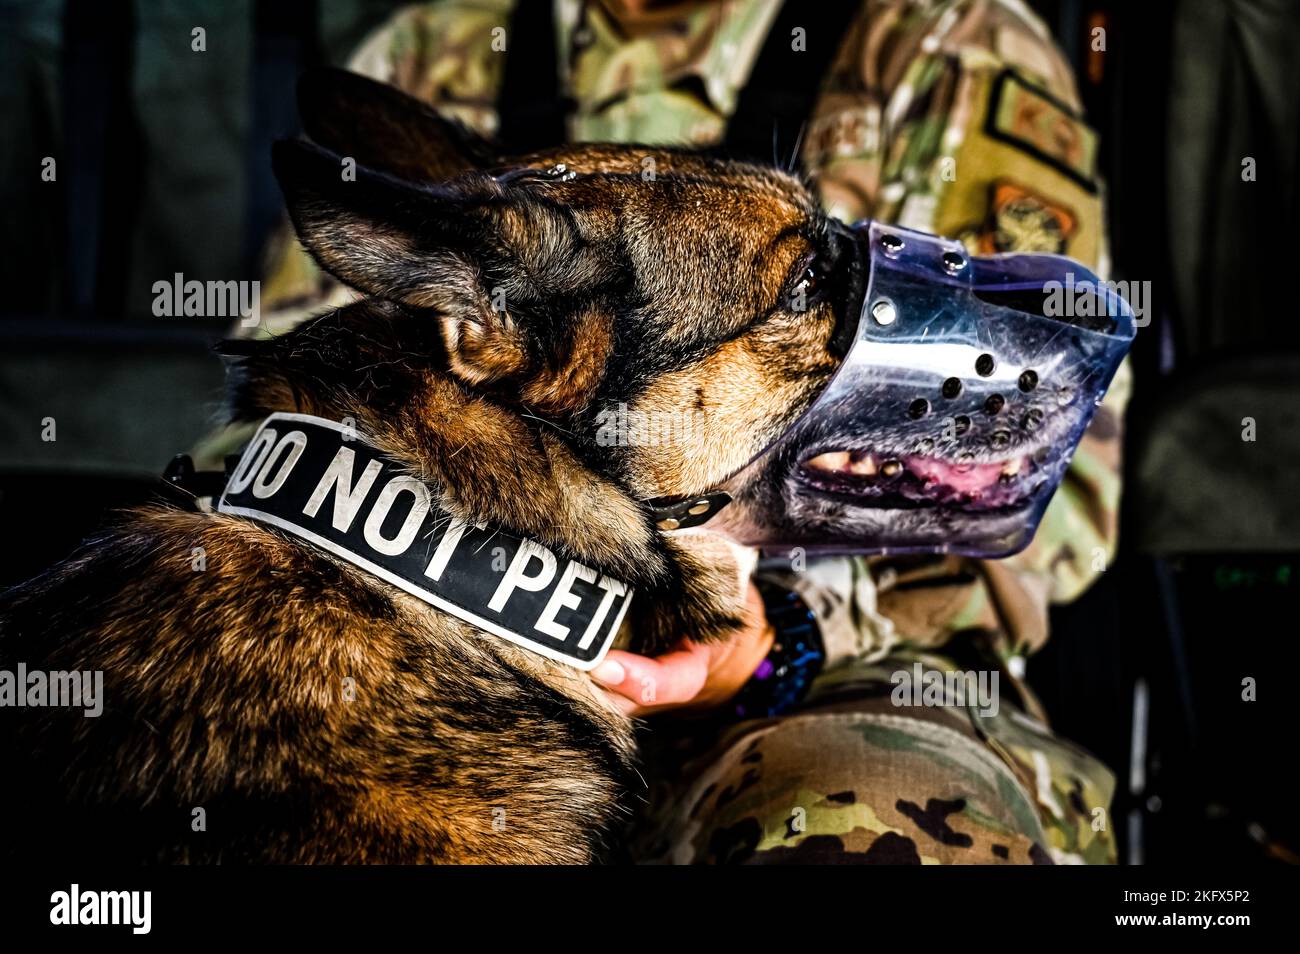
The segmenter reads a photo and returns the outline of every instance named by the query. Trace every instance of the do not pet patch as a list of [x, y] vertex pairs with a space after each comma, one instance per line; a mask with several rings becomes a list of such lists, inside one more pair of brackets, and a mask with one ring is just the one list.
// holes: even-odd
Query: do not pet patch
[[428, 486], [341, 424], [308, 415], [277, 413], [267, 417], [246, 448], [217, 505], [218, 512], [252, 518], [314, 544], [426, 602], [481, 629], [546, 656], [588, 671], [600, 662], [618, 630], [633, 595], [631, 586], [574, 560], [563, 558], [538, 542], [458, 519], [440, 508]]

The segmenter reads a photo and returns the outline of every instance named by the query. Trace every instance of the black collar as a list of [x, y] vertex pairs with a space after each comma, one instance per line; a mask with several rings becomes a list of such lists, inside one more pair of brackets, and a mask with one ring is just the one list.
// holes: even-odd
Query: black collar
[[441, 508], [437, 493], [410, 474], [408, 466], [386, 456], [344, 425], [307, 415], [278, 413], [268, 416], [228, 474], [195, 471], [188, 457], [175, 460], [163, 478], [173, 487], [194, 496], [220, 495], [215, 509], [221, 513], [248, 518], [304, 540], [483, 630], [584, 671], [599, 664], [616, 634], [633, 595], [633, 587], [537, 543], [491, 527], [470, 525]]

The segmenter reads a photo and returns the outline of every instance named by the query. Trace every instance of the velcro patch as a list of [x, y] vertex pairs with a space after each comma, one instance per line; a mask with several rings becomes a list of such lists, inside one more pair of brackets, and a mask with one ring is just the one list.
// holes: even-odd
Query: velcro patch
[[1098, 137], [1076, 112], [1047, 92], [1027, 83], [1012, 70], [1004, 70], [994, 82], [985, 129], [989, 136], [1019, 148], [1059, 171], [1091, 193], [1097, 192], [1096, 173]]
[[633, 587], [575, 561], [560, 557], [541, 544], [488, 527], [469, 524], [440, 509], [427, 486], [346, 427], [331, 421], [301, 414], [277, 413], [268, 417], [247, 446], [220, 499], [216, 510], [272, 525], [336, 555], [420, 599], [487, 632], [585, 671], [600, 663], [616, 634], [633, 596]]

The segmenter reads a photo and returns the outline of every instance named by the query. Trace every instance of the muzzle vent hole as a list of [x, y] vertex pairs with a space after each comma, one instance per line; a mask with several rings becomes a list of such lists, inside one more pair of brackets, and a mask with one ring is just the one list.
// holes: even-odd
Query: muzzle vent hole
[[954, 399], [960, 395], [962, 391], [962, 383], [957, 377], [950, 377], [943, 382], [942, 389], [942, 395], [948, 399]]
[[984, 410], [987, 415], [994, 416], [998, 414], [1005, 404], [1005, 398], [1000, 394], [996, 394], [989, 395], [984, 404]]
[[908, 413], [910, 418], [914, 419], [920, 419], [929, 413], [930, 407], [929, 401], [923, 398], [917, 398], [909, 404]]
[[1019, 375], [1018, 385], [1021, 391], [1025, 393], [1031, 392], [1037, 387], [1038, 379], [1036, 372], [1031, 369], [1027, 369]]
[[985, 353], [979, 356], [975, 363], [976, 373], [983, 377], [987, 377], [991, 375], [995, 369], [997, 363], [991, 354]]

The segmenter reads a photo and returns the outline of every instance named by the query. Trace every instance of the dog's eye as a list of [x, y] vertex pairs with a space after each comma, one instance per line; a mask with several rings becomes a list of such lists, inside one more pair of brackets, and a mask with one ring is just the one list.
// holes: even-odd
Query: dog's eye
[[799, 278], [794, 285], [794, 293], [804, 298], [812, 295], [821, 287], [822, 275], [817, 261], [812, 261], [805, 266]]

